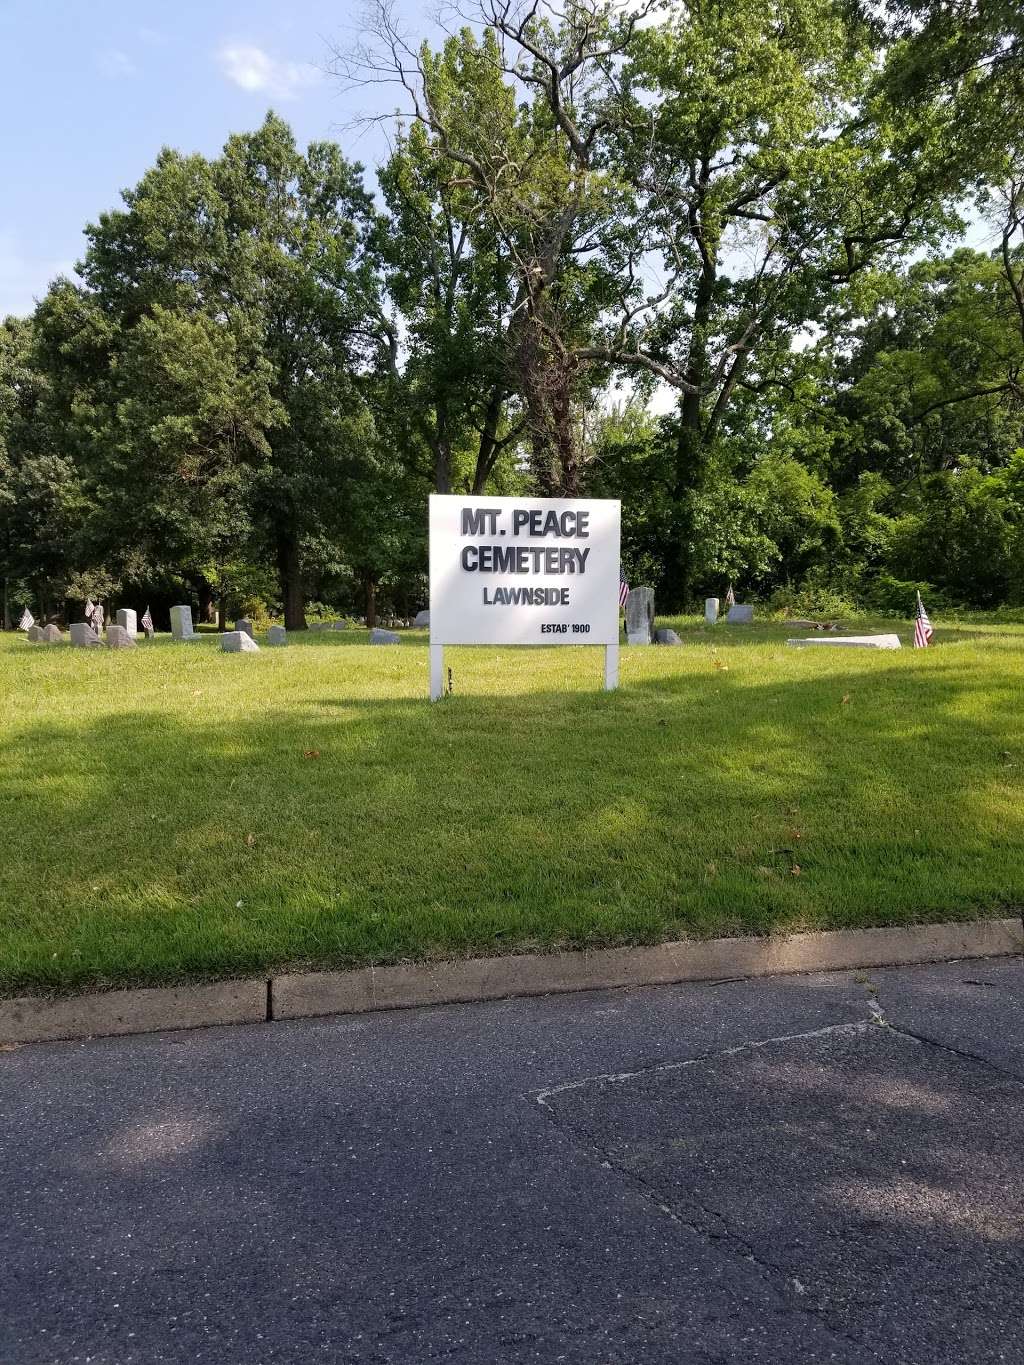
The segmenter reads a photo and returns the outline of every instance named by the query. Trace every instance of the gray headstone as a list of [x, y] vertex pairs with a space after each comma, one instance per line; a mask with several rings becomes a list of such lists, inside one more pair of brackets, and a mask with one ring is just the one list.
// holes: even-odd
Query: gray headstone
[[705, 600], [705, 609], [704, 613], [706, 623], [710, 624], [714, 624], [718, 621], [720, 603], [718, 598], [712, 597]]
[[754, 607], [749, 604], [735, 604], [729, 608], [727, 619], [728, 622], [734, 624], [748, 624], [753, 622], [754, 616]]
[[119, 609], [116, 613], [116, 622], [118, 626], [127, 631], [133, 640], [137, 637], [138, 632], [137, 619], [137, 615], [135, 611], [131, 609]]
[[170, 618], [172, 635], [175, 641], [185, 641], [198, 638], [193, 627], [191, 609], [190, 605], [175, 605], [170, 609]]
[[82, 622], [70, 624], [70, 639], [72, 646], [81, 647], [99, 646], [103, 643], [90, 624]]
[[26, 635], [27, 640], [31, 642], [39, 642], [42, 638], [43, 632], [43, 628], [36, 624], [34, 624], [28, 628]]
[[396, 633], [388, 630], [377, 628], [373, 628], [370, 633], [369, 643], [372, 645], [396, 645], [400, 643], [400, 636]]
[[667, 628], [660, 628], [655, 631], [654, 640], [655, 644], [672, 645], [682, 645], [681, 639], [674, 630]]
[[249, 635], [250, 638], [254, 638], [253, 628], [251, 618], [239, 618], [235, 623], [235, 631], [242, 631]]
[[414, 627], [429, 627], [430, 623], [430, 611], [425, 609], [416, 613], [413, 623]]
[[63, 635], [59, 626], [51, 623], [41, 629], [39, 637], [40, 642], [49, 643], [63, 643]]
[[654, 624], [654, 591], [651, 587], [641, 586], [630, 590], [626, 598], [625, 613], [627, 643], [648, 645], [652, 643]]
[[276, 625], [272, 625], [268, 628], [267, 635], [267, 644], [271, 646], [284, 646], [288, 644], [287, 631], [283, 626]]
[[345, 630], [349, 628], [349, 623], [347, 619], [339, 619], [331, 623], [330, 629], [335, 630]]
[[221, 648], [223, 652], [259, 652], [259, 646], [252, 637], [242, 630], [228, 632], [221, 635]]
[[897, 633], [862, 636], [817, 636], [804, 639], [788, 639], [787, 644], [800, 647], [807, 646], [825, 646], [860, 647], [891, 650], [902, 648], [901, 643]]
[[113, 623], [107, 626], [106, 641], [108, 648], [115, 649], [136, 648], [136, 639], [123, 626]]

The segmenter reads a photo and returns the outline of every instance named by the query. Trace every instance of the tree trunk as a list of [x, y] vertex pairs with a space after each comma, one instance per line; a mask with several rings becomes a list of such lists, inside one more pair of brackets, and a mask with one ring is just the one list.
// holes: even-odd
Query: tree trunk
[[452, 459], [449, 435], [446, 405], [442, 402], [435, 405], [436, 424], [432, 443], [435, 462], [435, 491], [439, 494], [447, 494], [451, 493], [452, 475]]
[[9, 582], [6, 576], [3, 579], [2, 604], [2, 612], [3, 620], [2, 627], [4, 631], [9, 631], [12, 627], [9, 604]]
[[197, 584], [197, 589], [199, 604], [199, 621], [208, 624], [214, 622], [215, 614], [213, 591], [207, 580], [200, 578]]
[[307, 630], [304, 606], [304, 588], [302, 578], [298, 535], [291, 528], [278, 531], [277, 550], [277, 559], [279, 579], [284, 612], [286, 630]]
[[474, 495], [482, 494], [500, 452], [497, 434], [504, 404], [505, 388], [503, 382], [494, 386], [489, 397], [484, 416], [471, 490]]
[[684, 610], [692, 590], [694, 573], [693, 548], [696, 497], [703, 485], [706, 475], [708, 451], [701, 427], [700, 401], [698, 396], [685, 395], [682, 405], [676, 448], [676, 465], [672, 503], [671, 533], [665, 552], [661, 592], [667, 611], [676, 612]]
[[366, 624], [368, 629], [375, 628], [377, 619], [376, 614], [376, 584], [375, 580], [371, 578], [367, 578], [365, 586], [366, 588]]
[[223, 597], [218, 600], [217, 617], [218, 630], [223, 633], [227, 630], [227, 599]]

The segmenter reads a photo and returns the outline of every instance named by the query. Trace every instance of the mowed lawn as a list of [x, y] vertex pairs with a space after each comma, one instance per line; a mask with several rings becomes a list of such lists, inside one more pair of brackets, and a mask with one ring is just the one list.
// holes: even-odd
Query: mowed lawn
[[[679, 620], [684, 647], [622, 650], [620, 691], [603, 694], [598, 649], [450, 649], [454, 696], [428, 704], [426, 632], [408, 632], [400, 647], [368, 647], [364, 631], [312, 635], [254, 655], [223, 655], [214, 634], [188, 647], [162, 637], [129, 653], [29, 645], [23, 636], [0, 636], [0, 991], [59, 990], [262, 972], [283, 964], [339, 966], [543, 948], [1003, 915], [1024, 904], [1024, 627], [977, 620], [937, 632], [933, 649], [894, 653], [785, 647], [785, 626], [715, 627]], [[854, 627], [892, 630], [891, 621]]]

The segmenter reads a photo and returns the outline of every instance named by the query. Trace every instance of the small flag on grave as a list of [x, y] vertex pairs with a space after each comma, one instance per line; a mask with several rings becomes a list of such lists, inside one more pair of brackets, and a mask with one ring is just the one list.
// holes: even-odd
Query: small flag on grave
[[27, 631], [35, 624], [34, 619], [26, 606], [20, 619], [18, 629], [20, 630]]
[[735, 605], [735, 596], [732, 584], [730, 582], [725, 600], [725, 602], [727, 609]]
[[147, 606], [141, 620], [141, 626], [147, 635], [153, 635], [155, 630], [149, 606]]
[[619, 603], [620, 609], [624, 607], [630, 590], [628, 582], [620, 575], [619, 596]]
[[933, 629], [926, 611], [919, 590], [917, 596], [917, 608], [915, 624], [914, 643], [914, 648], [924, 648], [928, 646], [933, 634]]

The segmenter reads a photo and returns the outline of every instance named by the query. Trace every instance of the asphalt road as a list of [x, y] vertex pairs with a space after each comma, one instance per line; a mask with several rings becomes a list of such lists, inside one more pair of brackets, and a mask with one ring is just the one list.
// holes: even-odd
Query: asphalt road
[[1024, 972], [1019, 961], [1003, 961], [625, 991], [15, 1049], [0, 1056], [0, 1362], [5, 1365], [315, 1362], [631, 1365], [635, 1362], [1024, 1362]]

